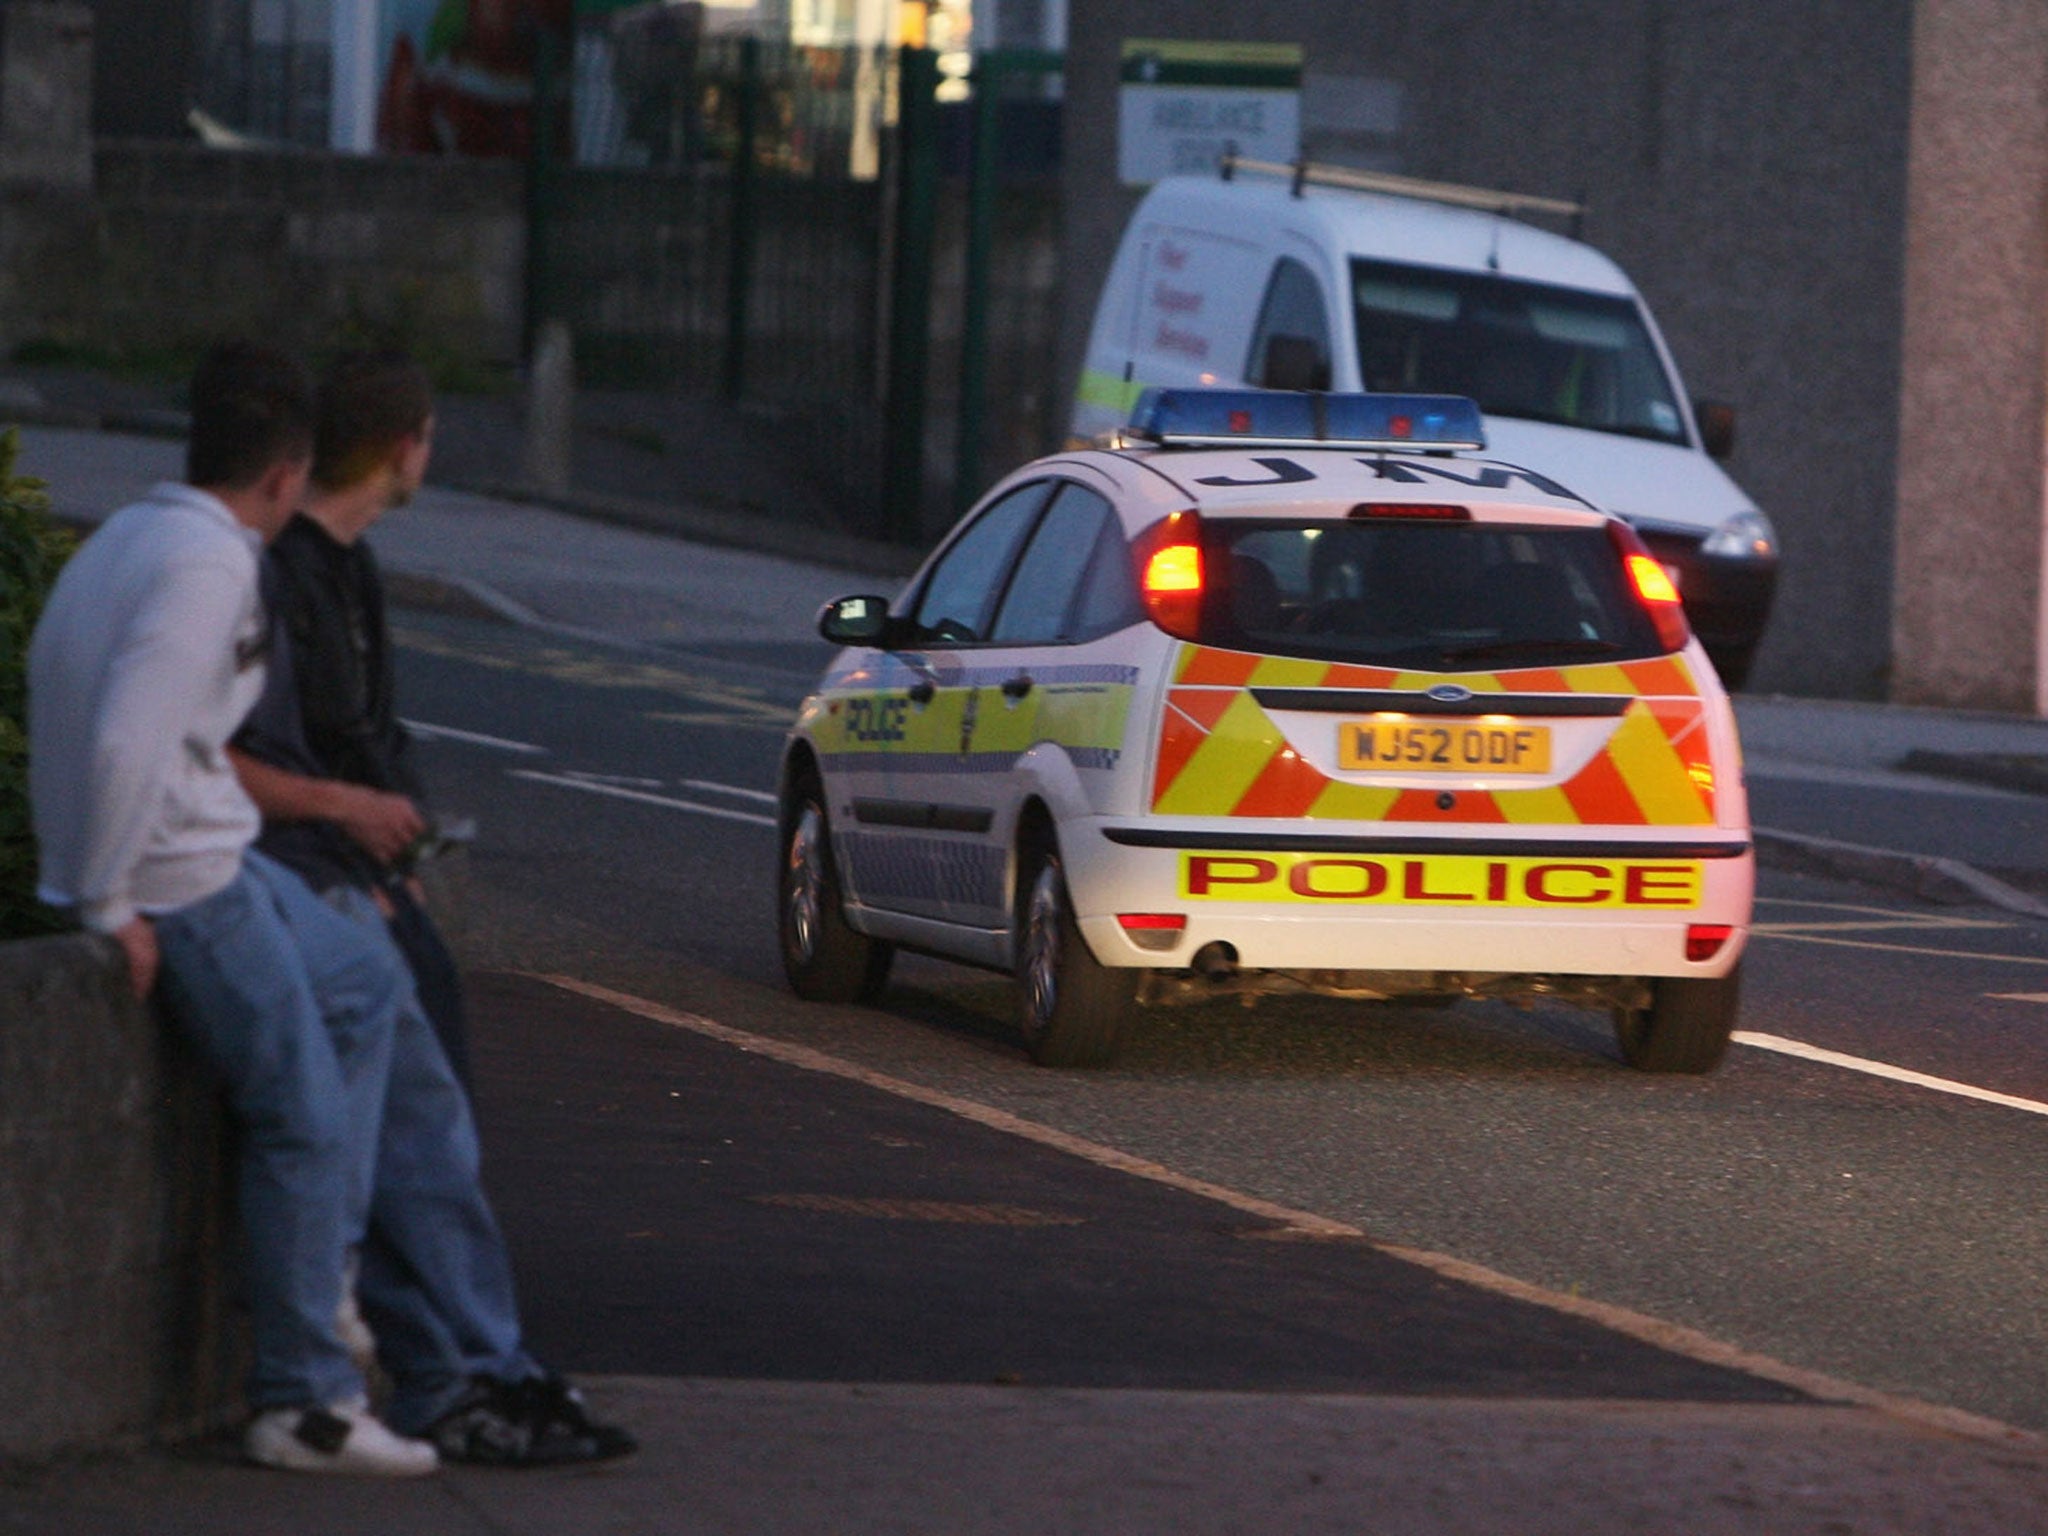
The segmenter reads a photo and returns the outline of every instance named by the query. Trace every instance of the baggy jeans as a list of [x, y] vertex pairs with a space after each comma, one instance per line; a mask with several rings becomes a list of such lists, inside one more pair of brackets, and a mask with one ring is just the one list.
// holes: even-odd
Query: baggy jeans
[[253, 1351], [248, 1397], [253, 1410], [334, 1403], [360, 1397], [365, 1385], [335, 1330], [345, 1255], [357, 1232], [362, 1146], [380, 1134], [396, 1024], [413, 1006], [409, 980], [388, 949], [366, 942], [361, 929], [323, 902], [293, 873], [251, 851], [233, 882], [207, 898], [154, 918], [164, 994], [174, 1021], [223, 1080], [242, 1135], [238, 1176]]
[[[415, 1434], [439, 1418], [478, 1374], [513, 1381], [540, 1373], [524, 1349], [509, 1255], [481, 1182], [480, 1148], [469, 1099], [423, 1009], [410, 995], [394, 1021], [388, 1085], [378, 1140], [365, 1167], [369, 1209], [357, 1293], [363, 1315], [378, 1343], [378, 1356], [395, 1389], [384, 1416], [395, 1430]], [[387, 925], [366, 891], [337, 885], [323, 897], [400, 967], [405, 964]]]

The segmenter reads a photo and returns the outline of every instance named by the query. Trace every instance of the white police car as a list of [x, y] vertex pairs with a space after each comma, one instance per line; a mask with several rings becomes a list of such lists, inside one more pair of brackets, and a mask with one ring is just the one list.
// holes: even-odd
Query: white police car
[[794, 990], [815, 1000], [871, 999], [899, 946], [1016, 973], [1025, 1043], [1041, 1064], [1106, 1062], [1133, 1007], [1226, 995], [1304, 990], [1360, 999], [1543, 998], [1611, 1009], [1625, 1059], [1646, 1070], [1709, 1071], [1733, 1029], [1754, 872], [1735, 719], [1664, 572], [1628, 528], [1538, 472], [1484, 459], [1478, 410], [1464, 398], [1179, 390], [1148, 393], [1113, 447], [1042, 458], [999, 483], [928, 560], [897, 603], [862, 595], [827, 605], [819, 629], [843, 647], [788, 736], [781, 777], [780, 945]]

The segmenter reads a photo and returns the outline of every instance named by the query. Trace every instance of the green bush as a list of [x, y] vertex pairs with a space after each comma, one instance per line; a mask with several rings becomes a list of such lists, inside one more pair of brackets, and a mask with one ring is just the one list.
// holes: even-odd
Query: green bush
[[17, 431], [10, 427], [0, 432], [0, 939], [52, 932], [64, 925], [57, 915], [34, 899], [36, 863], [27, 792], [26, 667], [28, 645], [47, 593], [76, 541], [52, 521], [44, 481], [15, 473], [19, 444]]

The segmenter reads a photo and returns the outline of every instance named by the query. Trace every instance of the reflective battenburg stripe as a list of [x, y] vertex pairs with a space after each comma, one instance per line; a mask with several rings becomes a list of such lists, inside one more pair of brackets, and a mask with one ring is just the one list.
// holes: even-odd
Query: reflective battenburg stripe
[[[1703, 702], [1689, 668], [1680, 656], [1622, 663], [1467, 674], [1423, 673], [1236, 652], [1189, 644], [1181, 647], [1158, 738], [1152, 808], [1156, 814], [1457, 824], [1576, 825], [1712, 825], [1715, 782]], [[1417, 693], [1447, 683], [1501, 698], [1500, 713], [1512, 716], [1514, 694], [1623, 696], [1630, 700], [1602, 749], [1578, 772], [1558, 783], [1527, 788], [1403, 788], [1326, 775], [1300, 756], [1248, 689], [1350, 689]]]

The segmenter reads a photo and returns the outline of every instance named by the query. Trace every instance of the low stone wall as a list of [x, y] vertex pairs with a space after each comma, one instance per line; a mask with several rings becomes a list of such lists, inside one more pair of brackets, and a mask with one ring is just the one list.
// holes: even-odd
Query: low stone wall
[[243, 1343], [230, 1311], [223, 1273], [229, 1250], [224, 1118], [205, 1071], [128, 991], [118, 951], [105, 939], [68, 936], [0, 943], [0, 1355], [8, 1390], [0, 1396], [0, 1458], [37, 1458], [67, 1449], [191, 1433], [234, 1411]]
[[93, 184], [80, 190], [0, 185], [0, 346], [39, 338], [137, 356], [192, 348], [223, 334], [260, 334], [306, 349], [376, 341], [403, 343], [429, 355], [502, 361], [518, 356], [525, 280], [524, 173], [517, 163], [341, 156], [294, 150], [219, 151], [191, 143], [102, 141], [95, 146]]

